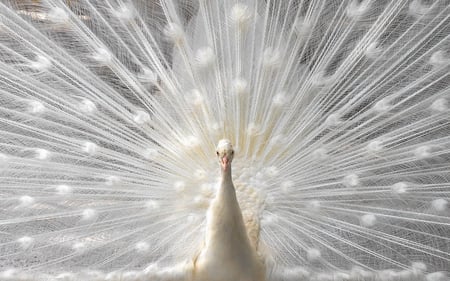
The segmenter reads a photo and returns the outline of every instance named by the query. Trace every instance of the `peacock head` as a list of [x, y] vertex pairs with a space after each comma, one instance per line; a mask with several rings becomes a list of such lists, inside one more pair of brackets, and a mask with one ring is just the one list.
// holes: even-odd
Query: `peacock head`
[[216, 149], [216, 153], [220, 163], [223, 169], [226, 169], [231, 163], [233, 159], [234, 155], [234, 150], [230, 141], [226, 139], [223, 139], [219, 141], [219, 142]]

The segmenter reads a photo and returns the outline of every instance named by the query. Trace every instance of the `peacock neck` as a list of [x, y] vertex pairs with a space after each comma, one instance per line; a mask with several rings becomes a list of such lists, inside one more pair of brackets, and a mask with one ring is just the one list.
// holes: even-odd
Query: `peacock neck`
[[[249, 244], [240, 208], [238, 203], [234, 185], [233, 186], [231, 168], [228, 164], [227, 167], [221, 169], [222, 173], [221, 183], [215, 199], [210, 207], [209, 214], [207, 237], [207, 244], [212, 247], [211, 249], [216, 254], [233, 256], [233, 253], [239, 252], [244, 248], [248, 248], [247, 244]], [[222, 245], [226, 245], [225, 249], [223, 249]]]
[[230, 164], [226, 168], [222, 167], [221, 170], [222, 174], [220, 187], [216, 196], [216, 204], [222, 205], [223, 211], [228, 210], [225, 212], [232, 214], [236, 213], [241, 211], [238, 204], [234, 185], [232, 179], [232, 173]]
[[226, 167], [221, 169], [222, 176], [221, 183], [222, 181], [222, 186], [230, 186], [234, 188], [232, 181], [232, 176], [231, 165], [229, 165]]

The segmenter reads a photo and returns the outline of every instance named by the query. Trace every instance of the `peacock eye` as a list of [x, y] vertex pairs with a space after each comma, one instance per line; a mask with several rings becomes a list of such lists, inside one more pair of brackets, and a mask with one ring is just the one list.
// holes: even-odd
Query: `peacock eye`
[[219, 152], [217, 151], [216, 150], [216, 155], [219, 156]]
[[234, 155], [234, 151], [231, 151], [231, 154]]

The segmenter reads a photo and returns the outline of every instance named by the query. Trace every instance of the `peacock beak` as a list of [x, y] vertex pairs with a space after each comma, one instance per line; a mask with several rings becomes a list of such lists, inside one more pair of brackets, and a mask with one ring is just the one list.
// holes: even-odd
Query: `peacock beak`
[[227, 156], [225, 156], [221, 159], [223, 160], [221, 161], [223, 166], [225, 167], [228, 166], [229, 160]]
[[227, 165], [230, 161], [229, 161], [227, 156], [224, 156], [222, 159], [222, 163], [223, 165]]

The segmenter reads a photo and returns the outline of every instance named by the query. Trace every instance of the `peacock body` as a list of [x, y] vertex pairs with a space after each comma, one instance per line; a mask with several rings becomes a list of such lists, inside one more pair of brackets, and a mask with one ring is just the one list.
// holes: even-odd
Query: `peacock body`
[[[446, 280], [450, 265], [450, 110], [450, 2], [446, 0], [282, 0], [232, 0], [134, 0], [70, 0], [12, 1], [0, 2], [0, 280], [233, 280], [237, 281], [314, 280]], [[219, 142], [217, 164], [216, 143], [226, 137], [236, 150], [232, 158]], [[233, 171], [224, 176], [222, 152], [233, 161]]]

